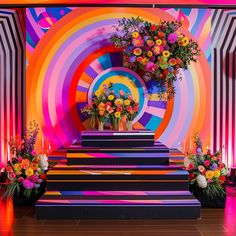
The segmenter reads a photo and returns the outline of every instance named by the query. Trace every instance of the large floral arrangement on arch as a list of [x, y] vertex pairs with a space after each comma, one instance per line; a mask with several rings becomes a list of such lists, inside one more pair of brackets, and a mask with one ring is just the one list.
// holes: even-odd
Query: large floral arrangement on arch
[[164, 97], [170, 99], [174, 96], [175, 92], [174, 82], [182, 77], [178, 74], [180, 68], [186, 70], [191, 61], [197, 62], [197, 58], [200, 54], [200, 50], [197, 42], [187, 37], [182, 33], [178, 31], [182, 25], [179, 21], [173, 22], [162, 21], [158, 24], [153, 24], [138, 17], [129, 19], [125, 18], [119, 20], [118, 26], [114, 26], [116, 31], [113, 35], [111, 39], [115, 46], [123, 49], [123, 56], [124, 66], [138, 72], [142, 72], [144, 80], [147, 81], [153, 79], [157, 80], [164, 89], [159, 95], [163, 98]]

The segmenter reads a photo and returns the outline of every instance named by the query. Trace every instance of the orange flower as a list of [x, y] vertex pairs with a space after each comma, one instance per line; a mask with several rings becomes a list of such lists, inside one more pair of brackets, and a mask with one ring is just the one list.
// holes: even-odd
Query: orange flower
[[33, 162], [33, 164], [32, 162], [30, 166], [34, 171], [38, 169], [38, 164]]
[[21, 168], [25, 169], [25, 170], [29, 168], [30, 164], [30, 161], [27, 159], [23, 159], [21, 163]]

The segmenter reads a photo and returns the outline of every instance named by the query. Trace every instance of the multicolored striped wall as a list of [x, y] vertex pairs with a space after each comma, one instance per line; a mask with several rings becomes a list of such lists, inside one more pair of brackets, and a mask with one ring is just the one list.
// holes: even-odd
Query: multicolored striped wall
[[236, 9], [232, 10], [212, 10], [212, 86], [212, 114], [213, 118], [212, 123], [212, 143], [215, 150], [223, 147], [223, 154], [224, 162], [228, 164], [228, 166], [236, 166], [236, 143], [235, 139], [236, 133], [236, 92], [236, 40]]
[[[98, 88], [104, 82], [112, 81], [118, 83], [118, 87], [131, 92], [139, 101], [141, 105], [141, 110], [134, 124], [135, 128], [145, 128], [155, 131], [155, 137], [165, 144], [170, 147], [178, 147], [183, 144], [190, 146], [189, 141], [194, 132], [199, 130], [203, 140], [209, 143], [210, 137], [210, 115], [209, 111], [211, 103], [210, 97], [211, 89], [210, 57], [211, 49], [210, 31], [211, 27], [211, 13], [209, 9], [179, 9], [167, 8], [163, 9], [121, 8], [75, 8], [66, 7], [62, 8], [27, 8], [27, 58], [28, 62], [27, 75], [27, 121], [37, 118], [43, 130], [43, 135], [51, 141], [53, 147], [66, 146], [79, 139], [81, 130], [88, 128], [90, 121], [81, 115], [80, 110], [87, 102], [92, 92]], [[176, 84], [177, 91], [175, 99], [167, 103], [158, 101], [155, 95], [155, 83], [145, 81], [137, 74], [123, 67], [121, 52], [113, 47], [110, 41], [111, 36], [114, 32], [114, 26], [121, 17], [136, 17], [139, 16], [151, 22], [157, 22], [161, 20], [183, 20], [182, 32], [189, 37], [198, 41], [202, 51], [198, 63], [193, 63], [186, 72], [181, 72], [183, 80]], [[117, 76], [122, 79], [118, 81]]]
[[24, 126], [25, 114], [24, 86], [25, 82], [25, 25], [24, 20], [25, 14], [25, 10], [14, 10], [0, 9], [0, 166], [7, 161], [8, 155], [7, 141], [13, 136], [17, 134], [21, 135]]
[[187, 2], [184, 0], [137, 0], [133, 3], [132, 1], [126, 0], [105, 0], [107, 1], [101, 0], [6, 0], [0, 0], [0, 4], [4, 5], [13, 4], [19, 5], [22, 4], [27, 4], [25, 5], [32, 4], [36, 5], [39, 4], [65, 4], [63, 5], [70, 4], [121, 4], [151, 4], [155, 4], [159, 5], [161, 4], [166, 5], [170, 4], [179, 5], [186, 5], [186, 3], [189, 5], [193, 4], [196, 5], [231, 5], [236, 4], [236, 0], [223, 0], [225, 1], [217, 0], [188, 0]]

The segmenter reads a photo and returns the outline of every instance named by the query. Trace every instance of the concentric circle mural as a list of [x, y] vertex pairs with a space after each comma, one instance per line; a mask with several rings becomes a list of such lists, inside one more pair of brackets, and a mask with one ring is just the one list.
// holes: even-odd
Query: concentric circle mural
[[[139, 100], [141, 110], [134, 123], [135, 128], [145, 128], [155, 131], [156, 137], [169, 146], [176, 146], [182, 138], [194, 131], [197, 127], [201, 129], [208, 126], [208, 117], [206, 111], [208, 103], [206, 95], [211, 84], [203, 78], [209, 77], [210, 70], [206, 69], [207, 59], [205, 55], [201, 56], [199, 62], [191, 65], [189, 72], [182, 73], [183, 81], [177, 84], [177, 95], [175, 99], [169, 102], [158, 101], [155, 94], [159, 87], [155, 81], [145, 82], [137, 73], [122, 67], [122, 56], [120, 51], [112, 46], [110, 39], [114, 31], [113, 25], [117, 24], [118, 20], [123, 17], [139, 16], [150, 21], [157, 22], [161, 19], [168, 20], [176, 20], [171, 14], [160, 9], [153, 10], [149, 9], [117, 8], [100, 8], [96, 9], [86, 8], [78, 8], [74, 9], [58, 9], [64, 16], [60, 18], [51, 14], [43, 14], [38, 11], [38, 23], [34, 14], [37, 10], [28, 9], [27, 14], [28, 21], [27, 30], [27, 56], [29, 65], [27, 71], [27, 92], [28, 96], [27, 107], [27, 119], [31, 120], [37, 118], [43, 130], [43, 135], [49, 138], [54, 147], [69, 145], [79, 139], [81, 130], [88, 128], [88, 120], [80, 114], [80, 110], [89, 100], [92, 93], [104, 83], [114, 82], [117, 90], [122, 89], [130, 93]], [[183, 32], [189, 37], [193, 37], [187, 29], [183, 28]], [[49, 16], [52, 20], [43, 20], [42, 15]], [[201, 89], [201, 96], [198, 94]], [[201, 106], [201, 113], [198, 111]]]

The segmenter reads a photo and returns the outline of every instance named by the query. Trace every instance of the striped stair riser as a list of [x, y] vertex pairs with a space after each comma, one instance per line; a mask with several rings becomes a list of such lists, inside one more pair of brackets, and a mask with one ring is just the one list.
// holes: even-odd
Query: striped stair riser
[[169, 180], [170, 181], [164, 180], [134, 180], [130, 181], [124, 180], [96, 180], [98, 181], [92, 180], [78, 180], [74, 181], [70, 180], [66, 181], [67, 180], [49, 180], [47, 186], [47, 190], [52, 191], [77, 191], [75, 190], [84, 191], [92, 190], [97, 191], [101, 190], [108, 191], [140, 191], [138, 190], [147, 191], [185, 191], [189, 190], [189, 182], [185, 180], [175, 180], [177, 181]]
[[167, 165], [165, 166], [169, 165], [169, 159], [168, 157], [158, 158], [115, 158], [74, 158], [68, 157], [67, 160], [67, 164], [70, 165], [79, 165], [77, 164], [86, 165]]
[[142, 170], [163, 170], [161, 169], [170, 170], [182, 170], [183, 168], [182, 166], [178, 165], [171, 165], [167, 166], [163, 165], [122, 165], [68, 165], [70, 166], [66, 165], [58, 164], [52, 168], [54, 169], [52, 170], [92, 170], [90, 171], [98, 170], [102, 170], [100, 171], [107, 170], [127, 170], [131, 169]]
[[116, 140], [98, 140], [94, 139], [96, 140], [90, 140], [82, 141], [82, 146], [85, 147], [138, 147], [142, 146], [144, 147], [149, 146], [153, 146], [154, 142], [154, 141], [150, 140], [152, 141], [146, 139], [138, 141], [138, 140], [133, 141], [133, 140], [122, 141]]

